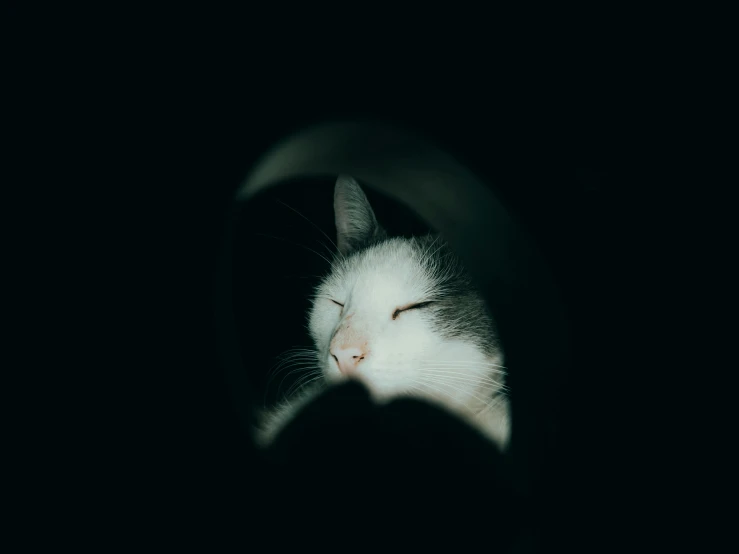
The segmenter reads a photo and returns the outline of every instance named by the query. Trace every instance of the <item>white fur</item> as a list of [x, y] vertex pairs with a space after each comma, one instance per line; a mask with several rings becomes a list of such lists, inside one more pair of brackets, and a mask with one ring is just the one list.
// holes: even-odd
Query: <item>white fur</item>
[[[356, 377], [366, 385], [376, 401], [383, 402], [399, 396], [417, 396], [441, 406], [463, 418], [503, 448], [507, 444], [509, 432], [508, 401], [502, 392], [504, 377], [501, 355], [487, 356], [470, 341], [444, 338], [432, 324], [429, 313], [422, 308], [402, 312], [393, 320], [394, 310], [416, 303], [436, 300], [443, 291], [436, 291], [429, 269], [429, 259], [405, 239], [397, 238], [381, 242], [346, 258], [340, 258], [335, 262], [330, 275], [317, 290], [309, 317], [309, 329], [316, 348], [318, 365], [326, 384], [338, 383], [347, 378], [339, 369], [330, 352], [331, 343], [359, 345], [366, 351], [365, 357], [356, 367]], [[315, 385], [288, 403], [283, 404], [265, 420], [259, 442], [267, 444], [296, 408], [310, 400], [320, 389], [321, 385]], [[343, 308], [332, 301], [344, 304]]]

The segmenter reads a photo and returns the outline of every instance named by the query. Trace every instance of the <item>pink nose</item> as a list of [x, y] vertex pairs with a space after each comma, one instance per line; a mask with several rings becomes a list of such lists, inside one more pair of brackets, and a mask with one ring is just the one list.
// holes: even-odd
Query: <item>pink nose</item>
[[355, 347], [350, 347], [348, 348], [335, 348], [331, 350], [331, 354], [336, 361], [341, 372], [346, 374], [354, 370], [359, 363], [365, 358], [365, 351]]

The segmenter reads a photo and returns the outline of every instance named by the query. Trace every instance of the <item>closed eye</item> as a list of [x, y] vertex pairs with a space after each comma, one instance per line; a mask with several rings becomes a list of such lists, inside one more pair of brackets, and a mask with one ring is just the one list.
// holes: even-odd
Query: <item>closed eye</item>
[[343, 309], [344, 305], [344, 304], [338, 302], [332, 299], [331, 301], [337, 305], [342, 307]]
[[408, 305], [397, 309], [393, 312], [392, 319], [396, 320], [400, 313], [411, 310], [415, 309], [419, 309], [427, 306], [433, 303], [433, 301], [425, 301], [427, 302], [422, 302]]

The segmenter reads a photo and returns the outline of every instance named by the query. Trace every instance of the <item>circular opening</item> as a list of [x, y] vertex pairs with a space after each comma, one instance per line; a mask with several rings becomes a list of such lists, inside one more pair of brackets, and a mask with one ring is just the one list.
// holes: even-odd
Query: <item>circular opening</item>
[[392, 235], [420, 235], [431, 229], [440, 231], [455, 254], [459, 256], [493, 316], [505, 354], [507, 383], [511, 391], [511, 439], [509, 450], [522, 470], [531, 472], [556, 412], [556, 376], [561, 374], [567, 349], [564, 317], [553, 282], [532, 241], [496, 197], [494, 189], [429, 141], [408, 131], [381, 124], [337, 123], [313, 127], [289, 137], [269, 151], [250, 173], [238, 195], [222, 276], [222, 313], [232, 312], [231, 331], [225, 334], [230, 363], [229, 370], [238, 407], [251, 425], [255, 409], [270, 405], [309, 379], [303, 371], [306, 352], [314, 346], [305, 326], [312, 291], [328, 270], [335, 239], [333, 193], [337, 175], [350, 174], [360, 182], [380, 221]]

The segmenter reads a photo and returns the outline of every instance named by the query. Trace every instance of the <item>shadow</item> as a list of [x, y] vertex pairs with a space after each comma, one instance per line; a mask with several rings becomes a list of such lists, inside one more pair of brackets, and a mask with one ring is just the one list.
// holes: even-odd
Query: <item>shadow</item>
[[535, 527], [534, 513], [523, 514], [523, 501], [512, 490], [506, 457], [491, 443], [463, 422], [424, 402], [410, 399], [396, 400], [382, 406], [374, 405], [362, 385], [351, 382], [329, 390], [303, 409], [283, 431], [265, 455], [266, 471], [262, 489], [266, 511], [261, 524], [280, 538], [274, 546], [299, 545], [305, 536], [323, 532], [373, 547], [405, 545], [418, 547], [451, 546], [466, 548], [488, 543], [498, 551], [506, 551], [521, 534], [521, 522]]

